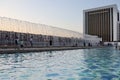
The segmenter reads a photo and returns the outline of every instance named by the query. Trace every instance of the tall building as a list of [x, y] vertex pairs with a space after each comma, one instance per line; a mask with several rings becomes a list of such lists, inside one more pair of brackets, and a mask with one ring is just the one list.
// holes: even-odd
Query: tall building
[[106, 6], [95, 8], [84, 10], [83, 11], [83, 30], [84, 34], [93, 35], [95, 35], [102, 38], [102, 41], [106, 42], [107, 41], [119, 41], [120, 37], [119, 39], [119, 29], [118, 31], [119, 27], [118, 25], [119, 19], [119, 13], [118, 9], [116, 5], [110, 5]]
[[120, 41], [120, 22], [119, 20], [117, 29], [118, 33], [117, 35], [118, 37], [118, 41]]

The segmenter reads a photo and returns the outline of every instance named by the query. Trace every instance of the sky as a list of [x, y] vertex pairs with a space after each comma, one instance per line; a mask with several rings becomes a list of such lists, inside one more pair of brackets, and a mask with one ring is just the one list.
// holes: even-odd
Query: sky
[[37, 23], [49, 25], [56, 27], [62, 28], [75, 31], [82, 33], [83, 31], [83, 10], [92, 8], [104, 6], [113, 4], [117, 4], [119, 11], [120, 9], [120, 0], [0, 0], [0, 16], [2, 17], [6, 17], [16, 19]]

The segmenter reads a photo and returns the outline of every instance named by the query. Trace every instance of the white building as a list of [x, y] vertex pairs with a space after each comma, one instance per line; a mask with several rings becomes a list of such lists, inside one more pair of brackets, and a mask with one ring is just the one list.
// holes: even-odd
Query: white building
[[97, 36], [87, 35], [83, 35], [84, 37], [84, 39], [88, 46], [89, 43], [93, 46], [99, 45], [102, 40], [102, 38], [100, 38]]
[[102, 37], [102, 39], [104, 42], [117, 41], [119, 40], [119, 35], [118, 37], [119, 32], [120, 31], [116, 29], [118, 29], [119, 13], [117, 6], [114, 4], [115, 5], [110, 5], [96, 8], [88, 9], [83, 11], [83, 30], [84, 34], [93, 35], [95, 35], [99, 37]]

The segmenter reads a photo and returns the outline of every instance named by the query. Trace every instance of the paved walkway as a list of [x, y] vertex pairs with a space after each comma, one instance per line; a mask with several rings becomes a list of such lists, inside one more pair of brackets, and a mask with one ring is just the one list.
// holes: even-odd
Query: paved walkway
[[0, 54], [3, 53], [9, 53], [7, 54], [12, 53], [16, 53], [29, 52], [35, 52], [48, 51], [54, 51], [58, 50], [56, 51], [61, 50], [67, 50], [80, 49], [86, 49], [99, 48], [103, 47], [104, 46], [101, 46], [97, 47], [50, 47], [36, 48], [18, 48], [20, 49], [14, 48], [0, 48]]

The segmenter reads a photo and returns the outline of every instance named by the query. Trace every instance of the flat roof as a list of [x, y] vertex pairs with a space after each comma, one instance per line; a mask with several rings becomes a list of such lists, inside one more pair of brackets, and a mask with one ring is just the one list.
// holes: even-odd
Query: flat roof
[[88, 9], [83, 10], [83, 12], [87, 12], [96, 10], [108, 8], [116, 8], [118, 11], [117, 5], [115, 4], [111, 4], [113, 5], [109, 5], [100, 7]]

